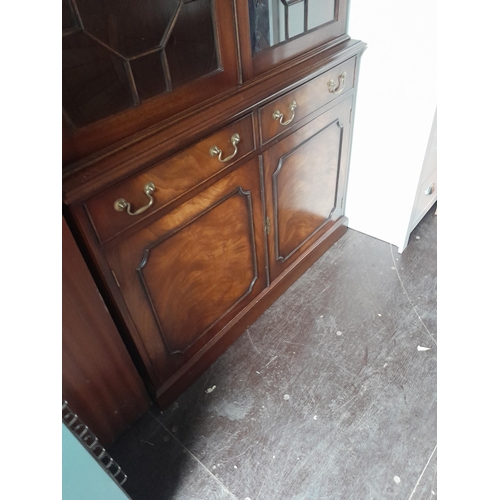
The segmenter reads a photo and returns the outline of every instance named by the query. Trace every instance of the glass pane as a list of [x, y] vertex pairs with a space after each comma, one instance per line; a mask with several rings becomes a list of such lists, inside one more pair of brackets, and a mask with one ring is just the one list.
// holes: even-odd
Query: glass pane
[[63, 37], [62, 50], [62, 87], [63, 107], [67, 115], [74, 126], [81, 126], [133, 106], [133, 100], [130, 91], [126, 69], [123, 60], [119, 58], [82, 32]]
[[[304, 19], [305, 9], [306, 3], [303, 1], [299, 3], [293, 4], [288, 5], [288, 20], [286, 14], [285, 15], [285, 38], [288, 39], [301, 34], [305, 32], [304, 23]], [[286, 32], [287, 27], [288, 29], [288, 34]]]
[[335, 6], [336, 0], [248, 0], [251, 31], [251, 38], [252, 52], [255, 53], [303, 34], [310, 30], [335, 20]]
[[156, 51], [156, 52], [136, 59], [130, 62], [131, 67], [138, 94], [141, 100], [149, 98], [167, 91], [168, 79], [165, 66], [164, 51]]
[[212, 0], [187, 0], [183, 5], [167, 42], [165, 49], [167, 59], [174, 88], [212, 72], [218, 68], [217, 48], [216, 44], [212, 12]]
[[113, 0], [76, 0], [77, 5], [85, 31], [89, 33], [125, 57], [136, 56], [160, 46], [165, 33], [169, 28], [179, 7], [180, 0], [137, 0], [133, 1]]
[[312, 29], [322, 25], [330, 21], [334, 20], [335, 10], [335, 0], [308, 0], [308, 29]]
[[140, 104], [144, 100], [161, 94], [213, 72], [219, 68], [218, 53], [214, 25], [213, 0], [62, 0], [63, 48], [63, 102], [64, 114], [73, 127], [80, 127]]
[[63, 30], [70, 29], [76, 27], [76, 22], [74, 17], [73, 12], [68, 0], [62, 0], [62, 26]]

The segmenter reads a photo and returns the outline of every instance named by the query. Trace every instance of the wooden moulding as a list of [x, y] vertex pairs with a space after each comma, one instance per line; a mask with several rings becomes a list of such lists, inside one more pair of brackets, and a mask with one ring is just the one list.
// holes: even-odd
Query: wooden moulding
[[156, 390], [156, 401], [161, 408], [165, 408], [172, 402], [213, 364], [220, 355], [274, 302], [315, 262], [337, 241], [344, 235], [347, 230], [348, 219], [342, 215], [328, 232], [313, 245], [308, 252], [295, 262], [265, 289], [209, 343], [192, 358], [178, 371]]
[[66, 205], [81, 201], [126, 178], [135, 173], [145, 170], [161, 160], [210, 134], [308, 81], [322, 73], [354, 56], [359, 55], [365, 50], [366, 44], [356, 40], [349, 40], [335, 47], [313, 54], [307, 59], [295, 61], [251, 80], [242, 85], [222, 94], [216, 99], [211, 100], [143, 131], [79, 161], [66, 166], [63, 173], [63, 200]]

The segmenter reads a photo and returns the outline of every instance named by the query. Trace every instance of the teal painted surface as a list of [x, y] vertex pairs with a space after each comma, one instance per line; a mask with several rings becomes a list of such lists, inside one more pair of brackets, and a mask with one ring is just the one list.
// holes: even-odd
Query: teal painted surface
[[75, 436], [62, 423], [62, 500], [131, 500], [106, 472], [87, 450], [83, 447]]

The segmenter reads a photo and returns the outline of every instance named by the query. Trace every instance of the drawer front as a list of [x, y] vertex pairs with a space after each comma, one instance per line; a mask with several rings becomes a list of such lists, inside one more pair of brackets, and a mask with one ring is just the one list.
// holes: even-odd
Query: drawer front
[[235, 163], [255, 150], [255, 142], [253, 134], [252, 117], [248, 115], [182, 151], [147, 170], [118, 184], [85, 202], [86, 209], [99, 239], [102, 243], [174, 201]]
[[355, 58], [352, 58], [277, 99], [259, 109], [260, 137], [261, 143], [265, 144], [288, 129], [303, 118], [342, 95], [354, 86]]

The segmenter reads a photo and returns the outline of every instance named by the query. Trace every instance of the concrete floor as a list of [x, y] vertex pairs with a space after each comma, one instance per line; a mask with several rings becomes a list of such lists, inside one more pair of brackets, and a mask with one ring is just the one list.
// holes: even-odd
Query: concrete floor
[[407, 249], [400, 256], [395, 247], [351, 229], [227, 350], [207, 372], [163, 413], [153, 408], [108, 451], [129, 476], [124, 488], [133, 500], [216, 500], [380, 500], [384, 499], [427, 500], [437, 498], [436, 303], [436, 243], [437, 219], [434, 206], [413, 232]]

